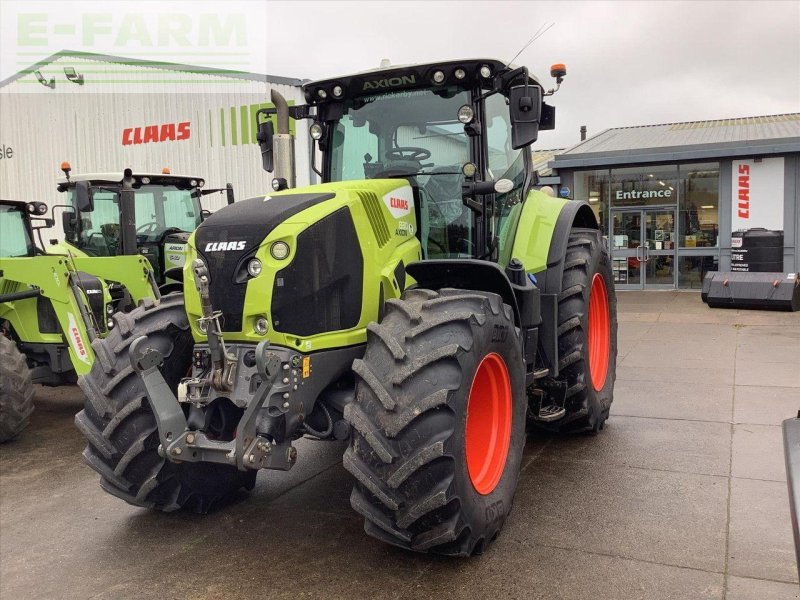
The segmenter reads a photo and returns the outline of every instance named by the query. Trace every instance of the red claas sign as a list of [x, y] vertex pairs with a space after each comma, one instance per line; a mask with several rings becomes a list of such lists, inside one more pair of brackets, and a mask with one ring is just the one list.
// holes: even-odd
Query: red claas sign
[[122, 133], [122, 145], [127, 145], [171, 141], [180, 141], [189, 139], [191, 133], [190, 126], [190, 122], [181, 122], [179, 123], [169, 123], [158, 125], [152, 125], [129, 128], [124, 129]]
[[738, 168], [738, 216], [743, 219], [749, 219], [750, 209], [750, 167], [746, 164], [740, 164]]

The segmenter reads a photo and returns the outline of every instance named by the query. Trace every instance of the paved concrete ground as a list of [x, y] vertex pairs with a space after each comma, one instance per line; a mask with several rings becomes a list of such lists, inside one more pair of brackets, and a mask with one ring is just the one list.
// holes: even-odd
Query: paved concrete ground
[[80, 462], [83, 440], [71, 421], [82, 402], [78, 389], [39, 390], [32, 426], [17, 440], [0, 448], [0, 599], [63, 599], [436, 598], [599, 598], [771, 600], [798, 598], [779, 422], [800, 409], [800, 314], [708, 310], [697, 293], [620, 293], [620, 354], [616, 398], [606, 430], [598, 437], [531, 436], [513, 512], [499, 539], [486, 555], [469, 560], [446, 560], [402, 552], [366, 537], [348, 504], [350, 478], [341, 466], [342, 445], [303, 441], [296, 468], [290, 473], [263, 472], [251, 496], [211, 515], [159, 514], [131, 507], [101, 491], [94, 472]]

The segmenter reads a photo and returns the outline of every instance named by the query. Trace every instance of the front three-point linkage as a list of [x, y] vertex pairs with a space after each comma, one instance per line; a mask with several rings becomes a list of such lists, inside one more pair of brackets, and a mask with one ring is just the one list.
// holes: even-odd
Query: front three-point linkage
[[148, 346], [147, 335], [135, 339], [130, 348], [130, 359], [132, 366], [144, 383], [157, 423], [160, 442], [159, 454], [174, 462], [212, 462], [235, 465], [240, 470], [264, 468], [286, 470], [293, 466], [296, 456], [295, 450], [288, 444], [277, 445], [269, 438], [258, 434], [256, 430], [257, 415], [267, 399], [281, 367], [280, 357], [269, 349], [269, 342], [264, 340], [256, 347], [256, 363], [261, 383], [238, 424], [235, 439], [228, 441], [211, 440], [204, 431], [188, 430], [186, 418], [177, 399], [169, 387], [159, 369], [163, 362], [162, 352]]
[[232, 391], [234, 383], [237, 358], [234, 354], [227, 354], [220, 324], [221, 311], [214, 311], [210, 298], [209, 284], [210, 278], [207, 266], [201, 259], [195, 259], [192, 264], [195, 277], [195, 285], [200, 297], [202, 316], [198, 321], [198, 327], [207, 335], [212, 367], [211, 384], [217, 391]]

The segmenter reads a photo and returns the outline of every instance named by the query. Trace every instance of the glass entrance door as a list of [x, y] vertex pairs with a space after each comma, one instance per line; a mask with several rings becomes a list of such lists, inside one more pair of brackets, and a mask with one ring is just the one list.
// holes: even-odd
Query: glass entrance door
[[674, 208], [649, 208], [639, 209], [611, 210], [611, 241], [612, 263], [615, 285], [621, 289], [675, 289], [675, 246], [677, 241], [675, 228], [676, 218]]

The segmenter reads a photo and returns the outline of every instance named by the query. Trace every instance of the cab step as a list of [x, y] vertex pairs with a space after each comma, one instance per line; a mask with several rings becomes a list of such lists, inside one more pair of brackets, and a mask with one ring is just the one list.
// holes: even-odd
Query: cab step
[[562, 418], [566, 413], [566, 408], [555, 405], [549, 405], [540, 408], [538, 415], [534, 416], [535, 420], [545, 422], [551, 422]]

